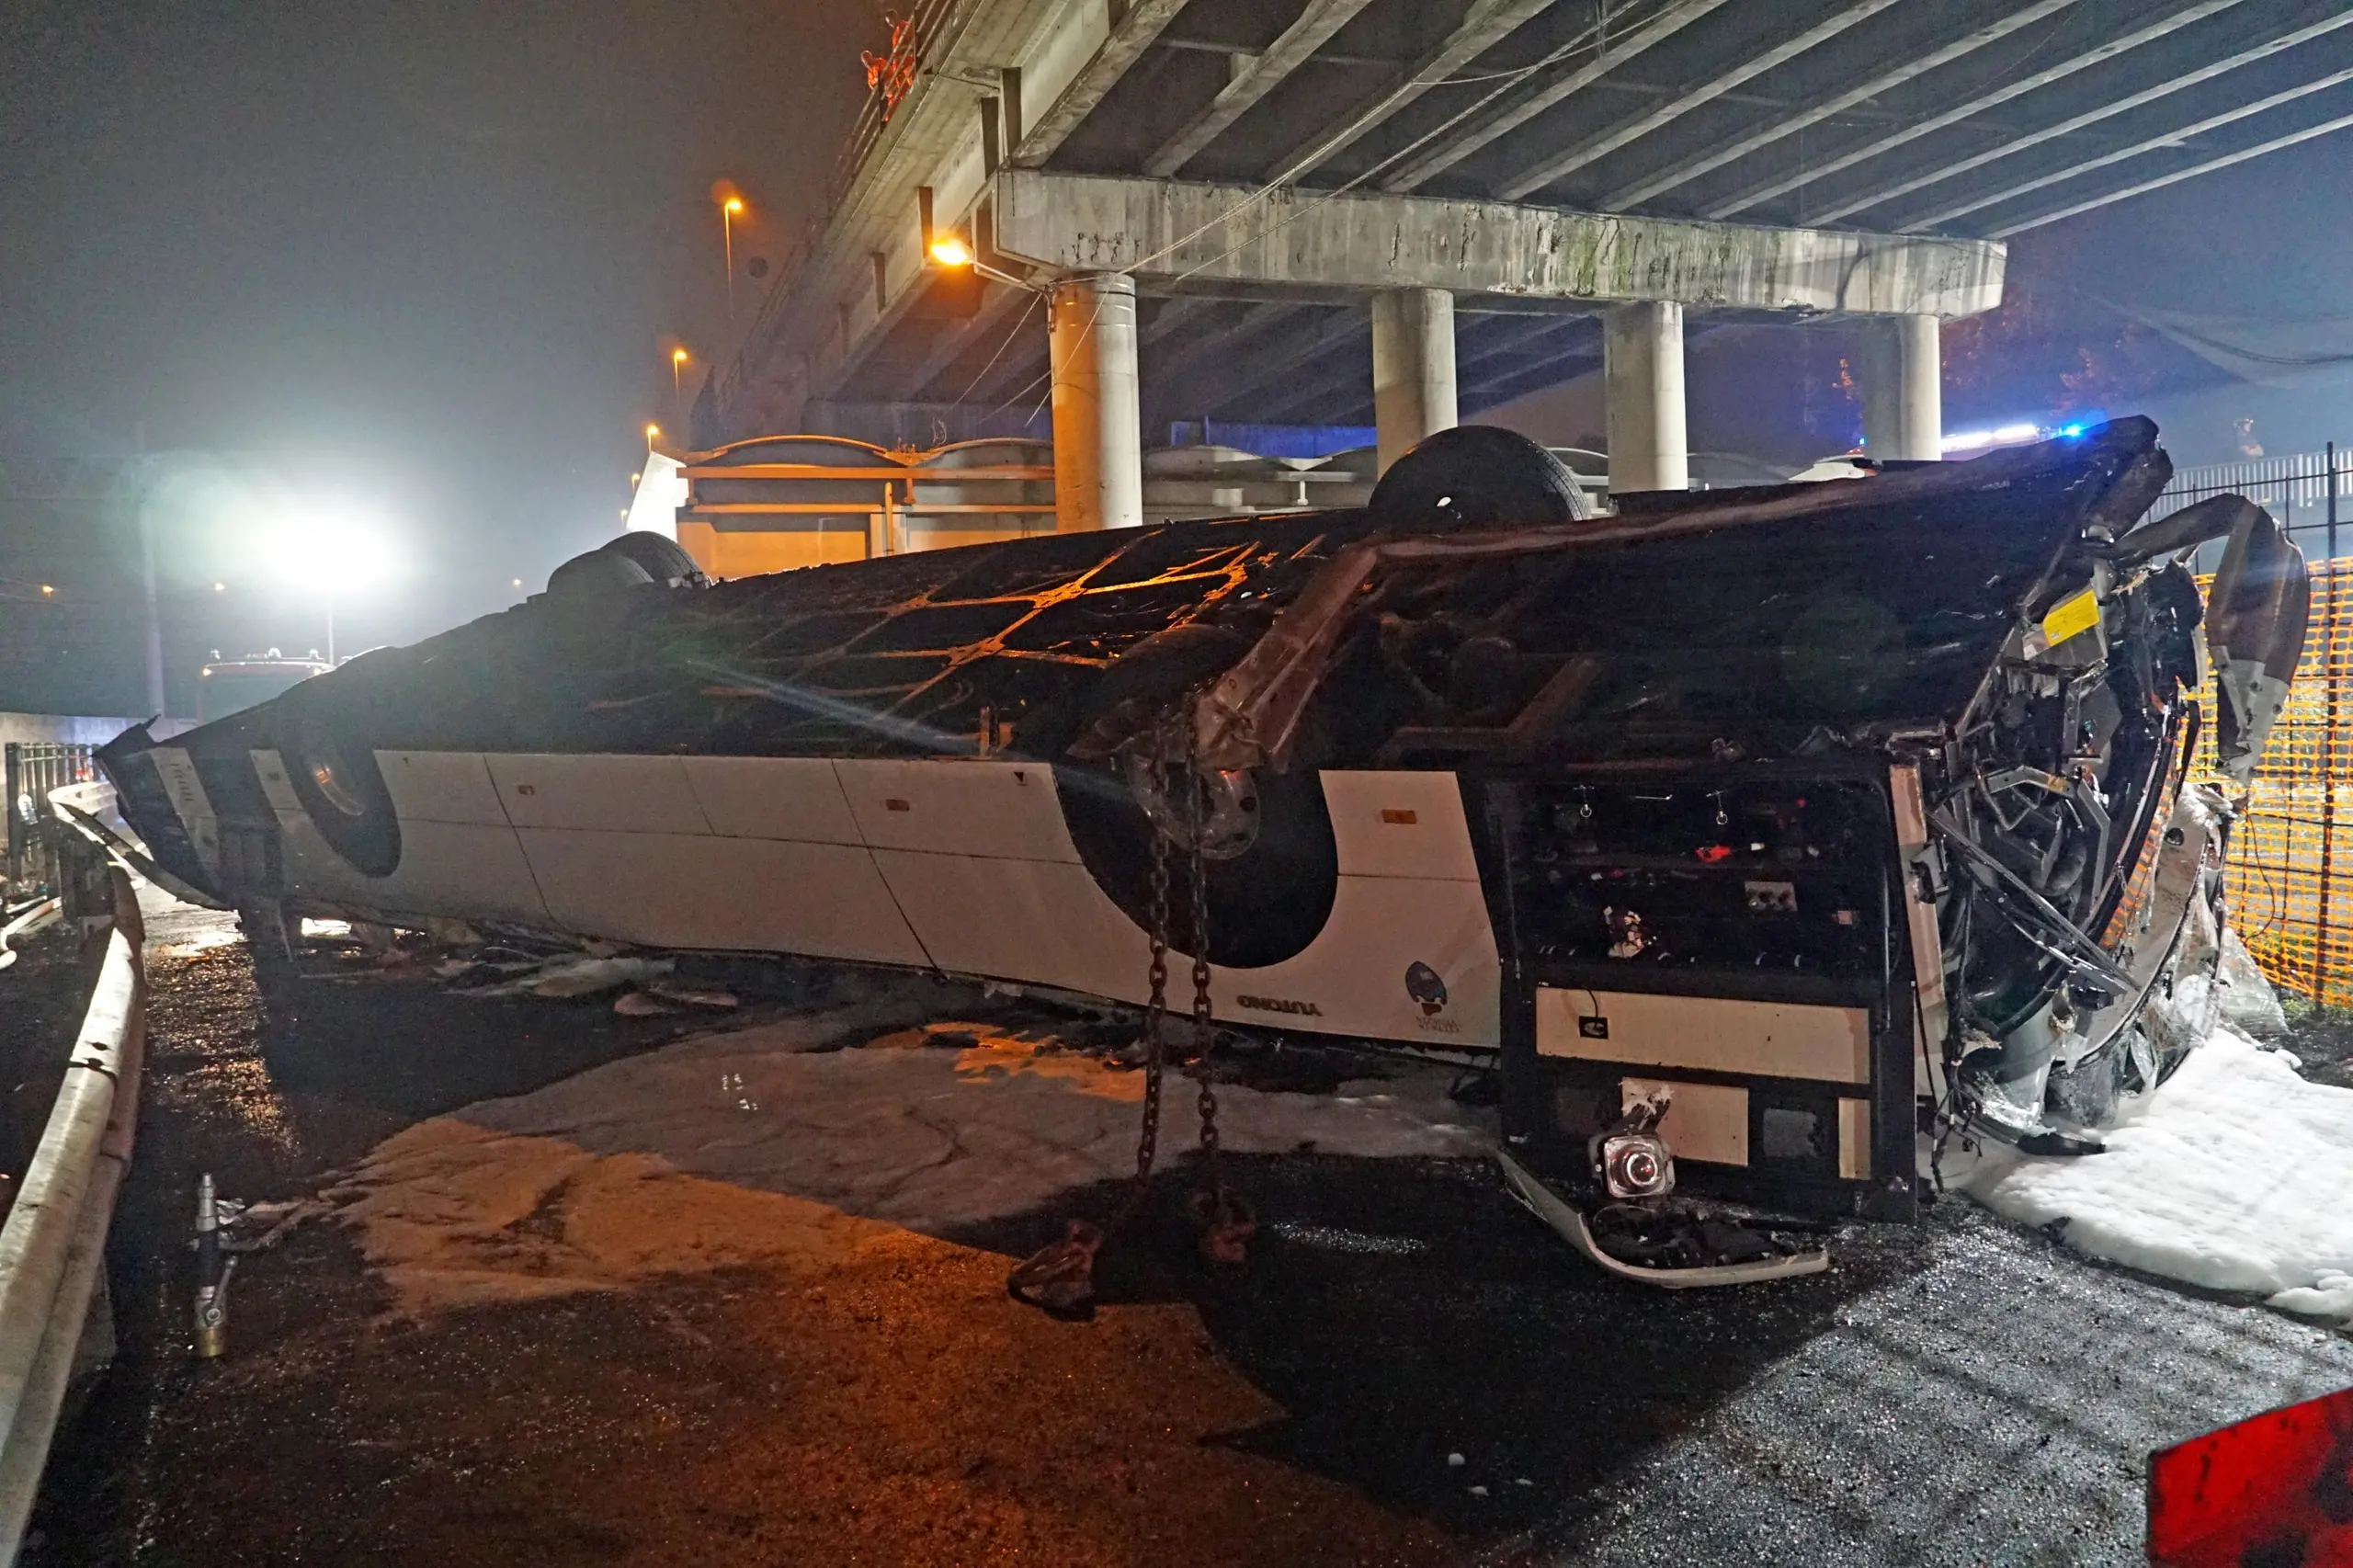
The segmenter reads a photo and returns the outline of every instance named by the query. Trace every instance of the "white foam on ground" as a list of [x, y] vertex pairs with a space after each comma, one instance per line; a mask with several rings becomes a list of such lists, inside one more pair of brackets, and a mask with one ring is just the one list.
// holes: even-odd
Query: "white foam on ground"
[[2006, 1149], [1989, 1150], [1956, 1184], [1970, 1196], [2012, 1221], [2038, 1226], [2064, 1219], [2067, 1244], [2092, 1256], [2200, 1287], [2257, 1294], [2280, 1310], [2353, 1324], [2353, 1090], [2310, 1083], [2294, 1073], [2290, 1058], [2264, 1051], [2236, 1030], [2220, 1027], [2155, 1093], [2142, 1097], [2105, 1136], [2107, 1152], [2077, 1158], [2037, 1158]]

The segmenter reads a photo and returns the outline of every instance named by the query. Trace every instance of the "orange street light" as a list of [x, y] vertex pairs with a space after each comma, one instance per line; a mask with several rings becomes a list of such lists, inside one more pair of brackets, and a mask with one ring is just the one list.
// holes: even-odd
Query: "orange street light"
[[942, 267], [957, 269], [970, 268], [983, 278], [1025, 290], [1034, 287], [1022, 279], [994, 268], [981, 260], [972, 242], [955, 229], [943, 229], [937, 232], [926, 244], [926, 254], [932, 262]]
[[674, 374], [674, 394], [682, 393], [682, 373], [684, 365], [688, 361], [688, 353], [681, 347], [675, 347], [670, 355]]
[[659, 426], [649, 422], [643, 428], [643, 432], [649, 455], [653, 452], [654, 441], [661, 436]]
[[722, 203], [724, 256], [727, 274], [727, 298], [729, 315], [732, 323], [733, 308], [733, 272], [732, 256], [732, 223], [733, 217], [745, 211], [745, 204], [740, 197], [730, 195]]

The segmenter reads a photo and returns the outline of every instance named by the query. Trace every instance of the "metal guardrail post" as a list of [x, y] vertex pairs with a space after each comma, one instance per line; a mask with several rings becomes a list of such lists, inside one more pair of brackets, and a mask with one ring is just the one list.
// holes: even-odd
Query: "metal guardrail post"
[[104, 1251], [117, 1193], [132, 1152], [145, 1042], [145, 990], [142, 954], [143, 926], [129, 877], [119, 868], [108, 868], [116, 913], [100, 973], [40, 1143], [0, 1235], [0, 1568], [15, 1562], [50, 1449]]

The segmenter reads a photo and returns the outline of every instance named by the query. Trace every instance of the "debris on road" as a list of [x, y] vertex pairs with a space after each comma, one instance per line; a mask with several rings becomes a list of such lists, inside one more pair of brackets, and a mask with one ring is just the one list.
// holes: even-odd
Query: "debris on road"
[[1830, 1263], [1826, 1248], [1800, 1248], [1767, 1222], [1753, 1227], [1731, 1217], [1736, 1211], [1661, 1197], [1637, 1201], [1618, 1200], [1599, 1205], [1591, 1218], [1500, 1147], [1495, 1153], [1509, 1190], [1533, 1214], [1563, 1237], [1586, 1258], [1619, 1278], [1673, 1290], [1763, 1282], [1824, 1272]]
[[201, 1359], [216, 1359], [226, 1353], [228, 1288], [236, 1259], [225, 1256], [221, 1245], [219, 1208], [213, 1176], [209, 1171], [200, 1175], [196, 1205], [194, 1241], [197, 1256], [193, 1304], [195, 1354]]
[[529, 994], [544, 999], [567, 999], [595, 994], [631, 983], [649, 981], [672, 971], [673, 960], [611, 957], [585, 959], [547, 967], [528, 983]]
[[730, 991], [713, 987], [694, 987], [664, 981], [654, 981], [643, 987], [646, 993], [663, 1001], [695, 1007], [720, 1010], [731, 1010], [741, 1006], [740, 998]]

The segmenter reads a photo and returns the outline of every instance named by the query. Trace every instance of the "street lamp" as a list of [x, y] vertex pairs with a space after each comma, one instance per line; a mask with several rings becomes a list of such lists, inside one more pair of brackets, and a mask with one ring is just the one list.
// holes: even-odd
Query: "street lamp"
[[660, 437], [661, 431], [659, 426], [649, 422], [642, 429], [649, 456], [654, 452], [655, 440]]
[[972, 244], [960, 233], [952, 229], [942, 229], [928, 243], [927, 253], [933, 263], [953, 269], [969, 268], [983, 278], [1035, 291], [1035, 285], [999, 270], [981, 261]]
[[682, 369], [688, 359], [688, 351], [681, 347], [675, 347], [671, 352], [670, 358], [673, 366], [674, 379], [674, 395], [682, 395]]
[[335, 616], [337, 594], [347, 587], [367, 587], [391, 575], [392, 554], [381, 534], [376, 528], [345, 517], [305, 515], [285, 517], [265, 548], [277, 575], [291, 586], [316, 591], [323, 598], [326, 622], [326, 661], [331, 666], [337, 662]]
[[733, 272], [732, 256], [732, 223], [733, 217], [745, 211], [745, 205], [740, 197], [731, 195], [722, 202], [724, 256], [727, 275], [727, 301], [729, 315], [732, 324], [733, 311]]

